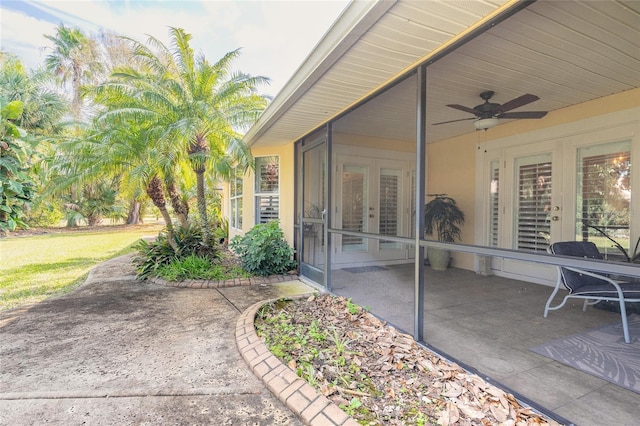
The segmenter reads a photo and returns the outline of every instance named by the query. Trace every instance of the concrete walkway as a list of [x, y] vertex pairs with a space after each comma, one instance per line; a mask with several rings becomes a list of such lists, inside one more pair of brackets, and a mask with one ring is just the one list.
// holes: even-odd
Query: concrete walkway
[[212, 289], [177, 288], [135, 281], [129, 256], [122, 256], [95, 267], [85, 283], [73, 293], [28, 307], [0, 313], [0, 425], [183, 425], [301, 425], [300, 420], [274, 396], [251, 371], [238, 352], [235, 335], [237, 321], [242, 312], [262, 300], [309, 293], [314, 289], [297, 280], [274, 284]]

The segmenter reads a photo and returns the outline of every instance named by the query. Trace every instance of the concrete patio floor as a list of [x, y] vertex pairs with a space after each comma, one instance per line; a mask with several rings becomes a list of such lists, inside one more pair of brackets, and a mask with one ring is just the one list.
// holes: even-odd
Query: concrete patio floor
[[[476, 371], [483, 377], [529, 400], [545, 411], [554, 413], [561, 418], [579, 426], [626, 425], [637, 425], [640, 417], [640, 395], [530, 351], [532, 347], [554, 339], [620, 321], [619, 314], [591, 308], [583, 313], [580, 301], [570, 302], [562, 309], [550, 312], [549, 317], [543, 318], [544, 305], [552, 290], [550, 287], [493, 276], [482, 276], [469, 271], [454, 269], [438, 272], [427, 267], [425, 271], [424, 342]], [[358, 305], [371, 307], [371, 312], [399, 328], [413, 335], [413, 265], [387, 266], [380, 271], [357, 273], [341, 270], [332, 271], [332, 292], [352, 298]]]

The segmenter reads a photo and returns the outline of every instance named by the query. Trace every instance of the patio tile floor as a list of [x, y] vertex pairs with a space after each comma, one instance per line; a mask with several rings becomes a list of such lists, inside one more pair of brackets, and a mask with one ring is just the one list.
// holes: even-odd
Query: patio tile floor
[[[493, 276], [481, 276], [469, 271], [453, 269], [436, 273], [427, 267], [425, 271], [424, 338], [426, 343], [478, 372], [481, 376], [518, 394], [545, 409], [579, 426], [636, 425], [640, 416], [640, 395], [532, 352], [530, 348], [547, 341], [621, 320], [618, 314], [592, 308], [583, 313], [581, 302], [570, 302], [560, 310], [550, 312], [549, 317], [543, 318], [544, 305], [552, 291], [551, 287]], [[387, 267], [388, 270], [356, 274], [341, 270], [331, 271], [332, 292], [351, 298], [357, 304], [370, 307], [372, 312], [407, 333], [413, 334], [413, 264]]]

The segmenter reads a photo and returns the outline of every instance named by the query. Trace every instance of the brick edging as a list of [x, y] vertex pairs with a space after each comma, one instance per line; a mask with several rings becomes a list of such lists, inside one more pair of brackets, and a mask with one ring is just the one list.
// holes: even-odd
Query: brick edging
[[317, 426], [355, 426], [359, 424], [335, 404], [310, 385], [271, 353], [261, 339], [257, 336], [254, 323], [255, 316], [260, 307], [272, 301], [263, 301], [255, 304], [244, 311], [238, 319], [236, 327], [236, 345], [241, 355], [253, 372], [277, 398], [299, 417], [306, 425]]
[[299, 277], [295, 274], [287, 274], [283, 275], [257, 276], [248, 278], [238, 278], [227, 280], [196, 280], [170, 281], [158, 277], [148, 278], [148, 281], [152, 283], [171, 287], [186, 288], [219, 288], [239, 286], [262, 285], [297, 280]]

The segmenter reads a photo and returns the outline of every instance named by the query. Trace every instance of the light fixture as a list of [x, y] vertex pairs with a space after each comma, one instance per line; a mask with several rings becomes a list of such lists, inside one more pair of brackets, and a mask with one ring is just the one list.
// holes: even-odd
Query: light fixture
[[482, 118], [475, 121], [474, 120], [474, 125], [477, 130], [486, 130], [490, 128], [495, 127], [498, 123], [499, 122], [498, 118], [490, 117], [492, 118]]

